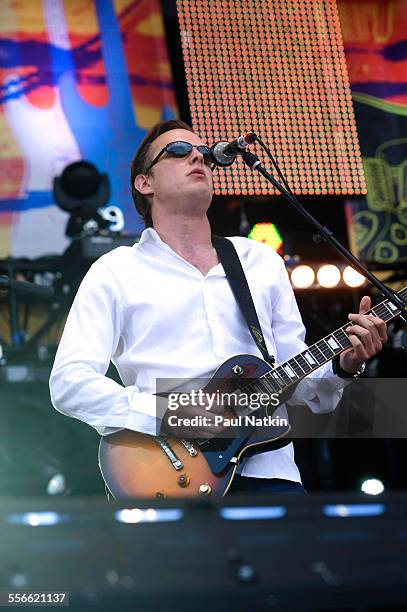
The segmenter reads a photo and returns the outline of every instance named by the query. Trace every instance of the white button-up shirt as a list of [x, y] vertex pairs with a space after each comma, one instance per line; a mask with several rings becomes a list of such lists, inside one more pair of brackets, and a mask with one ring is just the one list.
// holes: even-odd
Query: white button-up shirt
[[[106, 254], [94, 263], [82, 281], [70, 311], [56, 356], [50, 379], [51, 398], [55, 408], [63, 414], [77, 418], [96, 428], [100, 434], [105, 435], [124, 428], [153, 435], [159, 431], [160, 421], [156, 406], [156, 378], [210, 378], [222, 362], [236, 354], [249, 353], [261, 357], [233, 295], [221, 264], [216, 265], [205, 276], [162, 241], [153, 228], [144, 231], [139, 242], [131, 247], [120, 247]], [[248, 281], [269, 353], [281, 364], [305, 349], [305, 331], [282, 258], [266, 245], [241, 237], [232, 237], [232, 241], [238, 253]], [[313, 412], [328, 412], [334, 410], [342, 394], [343, 380], [334, 375], [329, 362], [300, 382], [289, 402], [308, 405]], [[281, 449], [260, 453], [246, 460], [239, 472], [246, 476], [287, 479], [300, 482], [300, 475], [293, 456], [293, 445], [289, 444]], [[118, 371], [124, 387], [105, 376], [111, 360]]]

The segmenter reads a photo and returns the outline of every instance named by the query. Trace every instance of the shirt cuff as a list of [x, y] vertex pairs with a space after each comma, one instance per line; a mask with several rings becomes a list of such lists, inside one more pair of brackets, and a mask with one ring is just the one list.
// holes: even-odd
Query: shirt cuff
[[168, 407], [168, 403], [167, 399], [152, 394], [144, 393], [137, 393], [137, 408], [131, 405], [126, 425], [127, 429], [154, 436], [158, 436], [161, 428], [162, 419]]

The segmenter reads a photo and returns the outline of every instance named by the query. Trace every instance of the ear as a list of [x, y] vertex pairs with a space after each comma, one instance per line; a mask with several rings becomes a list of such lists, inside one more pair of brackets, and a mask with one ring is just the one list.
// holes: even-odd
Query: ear
[[134, 186], [136, 190], [137, 191], [143, 195], [153, 195], [153, 190], [151, 186], [149, 177], [146, 175], [142, 174], [138, 174], [135, 178], [134, 182]]

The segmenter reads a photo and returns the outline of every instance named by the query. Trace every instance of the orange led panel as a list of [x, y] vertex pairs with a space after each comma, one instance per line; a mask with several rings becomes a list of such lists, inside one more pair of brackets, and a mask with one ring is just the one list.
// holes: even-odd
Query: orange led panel
[[[256, 132], [272, 149], [295, 194], [366, 194], [366, 188], [346, 65], [336, 0], [196, 0], [177, 0], [178, 14], [193, 128], [211, 145], [219, 140], [231, 140], [250, 131]], [[276, 193], [273, 187], [238, 159], [231, 167], [214, 172], [215, 194], [263, 195]], [[252, 148], [270, 169], [268, 161], [260, 146]]]

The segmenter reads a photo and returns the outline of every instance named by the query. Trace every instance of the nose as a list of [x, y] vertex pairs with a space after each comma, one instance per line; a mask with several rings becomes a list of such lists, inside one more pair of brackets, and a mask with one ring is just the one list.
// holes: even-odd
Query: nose
[[192, 164], [204, 165], [204, 158], [202, 154], [195, 147], [194, 146], [190, 155], [190, 160]]

